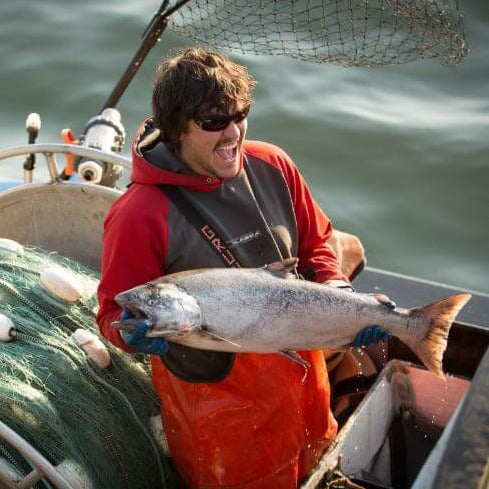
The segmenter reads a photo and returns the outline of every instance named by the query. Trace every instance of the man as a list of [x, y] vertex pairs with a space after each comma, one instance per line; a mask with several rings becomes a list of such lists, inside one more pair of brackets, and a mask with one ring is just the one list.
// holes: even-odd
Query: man
[[167, 274], [195, 268], [232, 266], [257, 267], [292, 256], [299, 257], [298, 272], [309, 280], [349, 287], [348, 280], [340, 271], [337, 259], [326, 243], [332, 232], [330, 222], [319, 208], [293, 162], [282, 150], [269, 144], [245, 140], [254, 82], [245, 69], [215, 53], [198, 49], [189, 49], [157, 67], [153, 94], [153, 118], [146, 121], [138, 131], [133, 146], [132, 185], [110, 210], [105, 222], [102, 277], [99, 289], [100, 308], [98, 321], [102, 334], [125, 351], [151, 353], [153, 383], [162, 402], [162, 418], [172, 458], [185, 483], [192, 488], [296, 488], [300, 480], [307, 475], [336, 434], [337, 425], [329, 409], [329, 383], [323, 355], [320, 351], [298, 353], [312, 366], [304, 373], [303, 367], [278, 354], [237, 354], [200, 351], [175, 344], [168, 345], [162, 338], [146, 338], [147, 324], [143, 319], [132, 333], [120, 332], [109, 325], [122, 314], [113, 297], [119, 292]]

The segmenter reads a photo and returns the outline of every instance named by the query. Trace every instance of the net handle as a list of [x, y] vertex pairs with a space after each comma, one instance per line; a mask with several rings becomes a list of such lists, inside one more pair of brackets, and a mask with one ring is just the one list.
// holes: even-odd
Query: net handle
[[120, 99], [137, 72], [149, 52], [157, 42], [168, 25], [170, 16], [176, 11], [191, 0], [181, 0], [172, 7], [167, 9], [169, 0], [163, 0], [162, 4], [153, 17], [142, 35], [143, 39], [136, 53], [105, 102], [100, 112], [107, 108], [115, 108]]

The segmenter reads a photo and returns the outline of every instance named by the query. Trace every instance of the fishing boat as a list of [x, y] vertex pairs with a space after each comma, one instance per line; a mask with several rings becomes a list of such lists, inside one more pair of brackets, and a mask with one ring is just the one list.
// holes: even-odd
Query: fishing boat
[[[373, 386], [339, 433], [337, 438], [303, 486], [304, 489], [349, 487], [382, 488], [489, 488], [489, 355], [486, 351], [489, 343], [489, 294], [414, 278], [384, 270], [367, 267], [354, 279], [356, 291], [386, 293], [406, 307], [432, 302], [454, 293], [470, 293], [473, 297], [452, 326], [444, 361], [444, 370], [450, 377], [440, 380], [419, 366], [420, 362], [401, 341], [391, 340], [383, 363], [387, 363]], [[174, 3], [164, 2], [149, 25], [140, 48], [99, 113], [89, 120], [81, 138], [76, 139], [69, 132], [64, 134], [63, 143], [35, 143], [40, 123], [37, 115], [29, 116], [26, 123], [28, 145], [0, 149], [0, 160], [25, 157], [23, 181], [5, 181], [1, 183], [0, 202], [0, 238], [58, 253], [96, 270], [100, 267], [103, 219], [112, 203], [124, 192], [115, 186], [122, 170], [131, 168], [130, 160], [121, 155], [124, 139], [124, 130], [116, 104], [149, 50], [161, 35], [172, 15], [186, 4], [188, 0]], [[0, 439], [14, 447], [33, 468], [28, 474], [19, 474], [0, 463], [0, 488], [28, 488], [42, 482], [59, 489], [89, 488], [78, 480], [71, 480], [50, 462], [40, 447], [34, 446], [0, 420]], [[32, 183], [35, 165], [46, 165], [50, 181], [43, 183]], [[428, 437], [431, 428], [436, 434]]]

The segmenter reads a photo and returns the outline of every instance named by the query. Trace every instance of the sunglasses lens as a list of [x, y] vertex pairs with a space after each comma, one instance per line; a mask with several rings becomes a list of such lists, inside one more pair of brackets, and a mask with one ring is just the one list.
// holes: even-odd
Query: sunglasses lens
[[228, 126], [232, 120], [237, 124], [243, 121], [247, 116], [249, 112], [249, 106], [244, 110], [236, 113], [232, 115], [220, 116], [216, 116], [205, 118], [196, 118], [195, 121], [198, 126], [202, 129], [206, 131], [219, 131], [223, 130], [228, 127]]
[[223, 116], [221, 117], [214, 117], [200, 120], [196, 123], [204, 130], [207, 131], [220, 131], [225, 129], [229, 124], [233, 118], [229, 116]]

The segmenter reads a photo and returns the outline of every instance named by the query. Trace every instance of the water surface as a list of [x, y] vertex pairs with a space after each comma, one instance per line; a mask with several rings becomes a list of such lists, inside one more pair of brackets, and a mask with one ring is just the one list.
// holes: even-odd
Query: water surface
[[[459, 66], [448, 68], [434, 61], [420, 61], [406, 65], [377, 68], [344, 68], [333, 65], [315, 65], [280, 57], [235, 55], [236, 61], [246, 64], [259, 83], [249, 123], [249, 137], [279, 144], [292, 156], [311, 185], [314, 194], [337, 228], [355, 233], [364, 241], [370, 265], [427, 279], [489, 292], [489, 197], [489, 81], [489, 7], [485, 0], [460, 0], [465, 16], [465, 27], [470, 54]], [[2, 0], [0, 7], [0, 148], [26, 142], [24, 126], [28, 112], [40, 112], [43, 126], [39, 142], [58, 141], [61, 128], [70, 127], [79, 134], [88, 118], [97, 113], [138, 45], [142, 31], [160, 2], [150, 1], [99, 2], [90, 0], [72, 5], [60, 0], [37, 2]], [[156, 62], [191, 42], [168, 31], [148, 58], [118, 106], [130, 140], [139, 122], [149, 114], [152, 71]], [[11, 160], [0, 167], [0, 178], [21, 177], [22, 160]], [[38, 178], [45, 178], [46, 172], [39, 172]]]

